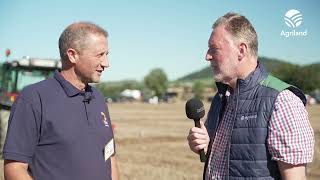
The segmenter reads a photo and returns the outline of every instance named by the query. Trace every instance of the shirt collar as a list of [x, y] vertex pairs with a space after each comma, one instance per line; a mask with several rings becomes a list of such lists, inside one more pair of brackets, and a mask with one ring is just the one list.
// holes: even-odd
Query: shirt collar
[[[71, 83], [64, 79], [64, 78], [58, 70], [57, 69], [54, 73], [54, 77], [59, 83], [67, 95], [70, 97], [74, 96], [78, 94], [82, 94], [84, 92], [82, 92], [74, 86]], [[86, 90], [88, 89], [87, 87]]]

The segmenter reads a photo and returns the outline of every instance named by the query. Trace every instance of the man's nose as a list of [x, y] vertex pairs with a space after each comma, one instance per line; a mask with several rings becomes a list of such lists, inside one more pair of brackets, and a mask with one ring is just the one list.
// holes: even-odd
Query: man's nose
[[208, 61], [211, 61], [212, 59], [212, 55], [208, 54], [210, 53], [208, 52], [207, 51], [205, 59]]
[[101, 64], [102, 67], [107, 68], [110, 66], [109, 61], [109, 59], [107, 55], [106, 56], [102, 61]]

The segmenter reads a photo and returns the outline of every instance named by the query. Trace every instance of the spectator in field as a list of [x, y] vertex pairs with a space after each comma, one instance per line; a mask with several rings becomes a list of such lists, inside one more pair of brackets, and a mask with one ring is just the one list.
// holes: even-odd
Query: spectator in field
[[204, 170], [204, 179], [208, 180], [215, 179], [226, 179], [233, 180], [248, 179], [253, 180], [286, 179], [290, 180], [301, 179], [306, 179], [306, 164], [312, 161], [314, 145], [314, 133], [308, 119], [308, 115], [305, 108], [306, 98], [302, 91], [295, 87], [280, 80], [268, 73], [258, 60], [258, 43], [256, 31], [247, 18], [239, 14], [233, 13], [227, 13], [216, 21], [213, 26], [213, 30], [208, 43], [209, 48], [206, 55], [206, 60], [210, 62], [218, 90], [212, 102], [206, 122], [199, 128], [191, 128], [187, 138], [191, 150], [197, 153], [203, 148], [206, 153], [207, 159]]
[[103, 29], [95, 24], [84, 22], [78, 22], [70, 25], [64, 30], [59, 39], [59, 47], [63, 70], [54, 72], [54, 77], [26, 87], [21, 93], [13, 105], [9, 120], [8, 131], [3, 153], [4, 159], [4, 171], [6, 180], [25, 180], [29, 179], [50, 180], [118, 180], [118, 174], [113, 135], [107, 106], [101, 93], [87, 83], [98, 83], [102, 73], [109, 66], [108, 57], [109, 52], [107, 39], [108, 33]]

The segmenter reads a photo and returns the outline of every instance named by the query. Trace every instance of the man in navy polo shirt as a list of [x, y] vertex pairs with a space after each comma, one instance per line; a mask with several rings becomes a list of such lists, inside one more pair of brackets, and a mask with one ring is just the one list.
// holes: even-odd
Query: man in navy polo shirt
[[4, 171], [6, 180], [87, 180], [118, 180], [118, 175], [113, 136], [108, 110], [103, 97], [96, 89], [87, 84], [99, 82], [102, 71], [109, 66], [107, 57], [108, 53], [107, 32], [95, 24], [84, 22], [80, 22], [69, 25], [60, 36], [59, 45], [62, 67], [62, 72], [56, 71], [53, 77], [27, 87], [22, 91], [13, 106], [10, 116], [7, 137], [3, 153], [5, 161]]

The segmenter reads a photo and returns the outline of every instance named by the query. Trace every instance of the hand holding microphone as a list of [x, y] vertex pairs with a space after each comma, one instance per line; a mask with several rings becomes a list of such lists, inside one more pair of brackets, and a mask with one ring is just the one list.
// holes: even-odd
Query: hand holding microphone
[[194, 98], [189, 100], [188, 100], [185, 107], [187, 117], [194, 120], [195, 125], [196, 126], [190, 129], [188, 137], [187, 137], [190, 149], [194, 152], [199, 153], [200, 153], [200, 158], [201, 162], [205, 162], [206, 160], [204, 149], [207, 149], [209, 142], [209, 136], [207, 131], [204, 125], [200, 120], [205, 114], [205, 112], [203, 104], [200, 100]]

